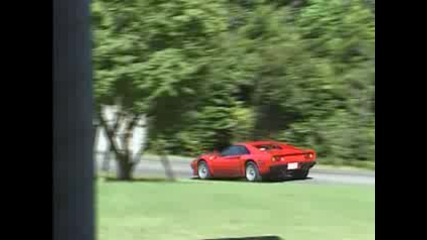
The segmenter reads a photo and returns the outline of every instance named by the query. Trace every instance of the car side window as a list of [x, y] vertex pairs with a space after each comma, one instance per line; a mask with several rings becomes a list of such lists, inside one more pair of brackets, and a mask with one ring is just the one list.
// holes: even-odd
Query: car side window
[[249, 150], [245, 147], [243, 146], [238, 146], [239, 150], [239, 155], [243, 155], [250, 154]]
[[237, 154], [238, 152], [237, 146], [231, 146], [227, 148], [222, 151], [221, 154], [223, 156], [232, 156]]
[[242, 155], [249, 154], [249, 151], [243, 146], [239, 146], [233, 145], [235, 146], [231, 146], [223, 150], [221, 153], [222, 156], [229, 156]]

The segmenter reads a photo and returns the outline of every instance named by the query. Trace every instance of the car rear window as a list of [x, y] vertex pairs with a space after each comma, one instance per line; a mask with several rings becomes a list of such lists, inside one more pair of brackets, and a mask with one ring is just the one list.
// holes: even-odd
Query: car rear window
[[261, 144], [259, 145], [255, 145], [256, 148], [262, 151], [267, 151], [274, 150], [283, 149], [279, 146], [274, 144]]

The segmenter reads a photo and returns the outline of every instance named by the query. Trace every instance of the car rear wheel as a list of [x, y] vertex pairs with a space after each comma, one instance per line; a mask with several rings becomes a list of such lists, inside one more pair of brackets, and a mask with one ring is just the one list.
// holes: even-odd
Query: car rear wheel
[[212, 176], [210, 176], [210, 172], [207, 164], [205, 161], [201, 161], [198, 165], [198, 175], [200, 179], [208, 179]]
[[255, 182], [263, 180], [262, 179], [260, 174], [258, 168], [255, 163], [251, 162], [250, 162], [246, 164], [245, 173], [245, 174], [247, 181], [251, 182]]

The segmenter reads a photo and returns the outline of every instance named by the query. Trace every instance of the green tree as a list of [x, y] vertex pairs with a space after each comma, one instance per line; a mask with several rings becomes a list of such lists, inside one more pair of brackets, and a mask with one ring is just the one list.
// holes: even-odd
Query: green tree
[[[171, 153], [193, 155], [206, 150], [219, 149], [235, 141], [270, 138], [286, 141], [297, 145], [316, 149], [321, 157], [331, 162], [349, 164], [374, 159], [375, 143], [375, 2], [358, 0], [249, 0], [227, 1], [177, 0], [173, 1], [157, 0], [134, 0], [130, 1], [97, 0], [93, 1], [94, 37], [95, 95], [99, 109], [108, 104], [119, 103], [121, 117], [130, 131], [141, 116], [148, 117], [149, 147], [164, 157]], [[133, 136], [124, 134], [121, 145], [115, 151], [121, 162], [131, 170], [135, 163], [127, 154], [126, 140]], [[109, 127], [113, 138], [117, 124]]]
[[[161, 141], [171, 132], [176, 132], [185, 122], [186, 112], [191, 111], [197, 104], [198, 98], [203, 95], [203, 80], [209, 72], [208, 64], [210, 55], [215, 51], [216, 37], [222, 32], [226, 30], [226, 19], [221, 0], [208, 3], [198, 0], [162, 1], [139, 0], [125, 1], [97, 0], [93, 2], [94, 36], [95, 95], [101, 124], [107, 131], [111, 146], [117, 158], [119, 165], [118, 178], [126, 180], [130, 178], [135, 162], [130, 156], [129, 143], [132, 136], [132, 130], [142, 114], [149, 118], [149, 136], [152, 141]], [[114, 103], [120, 105], [121, 115], [126, 116], [129, 120], [125, 127], [126, 131], [120, 145], [115, 141], [116, 133], [114, 128], [107, 125], [101, 110], [102, 106]], [[157, 147], [159, 153], [166, 153]], [[159, 144], [160, 147], [168, 144]]]

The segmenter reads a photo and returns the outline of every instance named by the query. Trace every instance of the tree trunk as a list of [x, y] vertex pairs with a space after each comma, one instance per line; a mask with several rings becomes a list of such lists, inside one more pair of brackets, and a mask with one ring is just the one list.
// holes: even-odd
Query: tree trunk
[[161, 162], [164, 168], [166, 176], [169, 181], [175, 181], [175, 179], [172, 168], [171, 167], [170, 163], [167, 157], [167, 155], [163, 154], [161, 154], [160, 157]]
[[119, 146], [116, 141], [116, 132], [118, 128], [118, 122], [123, 115], [118, 117], [115, 124], [112, 128], [108, 126], [103, 117], [100, 110], [98, 113], [101, 124], [105, 129], [108, 140], [109, 140], [110, 148], [114, 154], [117, 160], [117, 180], [128, 181], [132, 179], [132, 172], [134, 166], [132, 156], [132, 151], [129, 149], [132, 138], [132, 133], [133, 129], [139, 118], [139, 115], [135, 115], [129, 122], [126, 128], [126, 131], [121, 141], [123, 146], [119, 150]]
[[155, 146], [155, 150], [158, 156], [160, 156], [160, 161], [165, 171], [165, 173], [167, 180], [172, 181], [174, 181], [175, 180], [172, 168], [168, 159], [167, 156], [166, 142], [164, 136], [159, 136], [157, 141], [156, 142]]
[[117, 170], [117, 180], [126, 181], [130, 181], [132, 178], [133, 166], [132, 162], [130, 162], [129, 156], [116, 156], [119, 158], [117, 162], [118, 163]]

